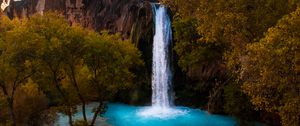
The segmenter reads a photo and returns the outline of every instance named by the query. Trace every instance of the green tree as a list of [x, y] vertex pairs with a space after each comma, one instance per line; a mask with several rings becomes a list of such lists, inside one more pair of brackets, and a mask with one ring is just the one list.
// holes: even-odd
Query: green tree
[[103, 109], [105, 105], [103, 102], [109, 100], [120, 90], [128, 88], [132, 85], [132, 79], [134, 78], [134, 74], [129, 70], [132, 68], [142, 64], [142, 62], [140, 58], [140, 54], [137, 49], [129, 41], [125, 41], [121, 39], [120, 35], [110, 35], [106, 32], [101, 32], [100, 35], [94, 32], [90, 32], [87, 39], [89, 43], [87, 55], [85, 57], [85, 62], [87, 65], [90, 72], [90, 78], [89, 76], [91, 86], [95, 88], [90, 92], [94, 93], [95, 100], [100, 103], [96, 109], [91, 125], [94, 125], [96, 119], [98, 114], [103, 112]]
[[36, 36], [31, 40], [36, 40], [36, 44], [38, 48], [36, 50], [37, 54], [36, 57], [36, 61], [39, 66], [39, 70], [34, 79], [45, 92], [53, 97], [51, 100], [58, 103], [62, 111], [68, 115], [69, 119], [69, 124], [72, 125], [72, 114], [75, 112], [74, 107], [75, 105], [74, 98], [69, 95], [66, 90], [63, 86], [62, 82], [66, 77], [66, 71], [64, 71], [64, 60], [65, 56], [62, 48], [65, 43], [69, 41], [67, 34], [72, 30], [70, 26], [63, 17], [55, 13], [46, 13], [44, 16], [38, 15], [31, 16], [31, 17], [26, 25], [26, 31], [32, 36]]
[[76, 125], [72, 118], [73, 114], [76, 113], [76, 105], [81, 104], [83, 119], [82, 124], [89, 124], [85, 111], [85, 106], [88, 102], [99, 101], [99, 107], [97, 108], [93, 119], [90, 125], [94, 125], [97, 115], [104, 111], [105, 106], [104, 101], [110, 100], [120, 90], [131, 88], [135, 76], [131, 71], [135, 66], [143, 64], [140, 58], [140, 54], [136, 47], [127, 40], [122, 40], [120, 35], [111, 35], [106, 32], [98, 33], [94, 31], [86, 30], [79, 26], [70, 26], [61, 15], [54, 13], [47, 13], [43, 16], [39, 15], [32, 15], [29, 19], [15, 20], [11, 20], [4, 16], [0, 17], [0, 97], [1, 117], [2, 115], [2, 107], [9, 107], [8, 111], [12, 125], [26, 124], [31, 125], [42, 125], [39, 117], [51, 117], [51, 110], [49, 110], [50, 114], [45, 114], [43, 109], [48, 107], [48, 101], [56, 106], [55, 109], [68, 115], [69, 119], [69, 125]]
[[32, 63], [32, 59], [35, 54], [34, 49], [30, 40], [30, 36], [26, 36], [20, 37], [19, 35], [23, 33], [23, 24], [17, 20], [12, 21], [5, 17], [1, 17], [0, 26], [0, 51], [1, 49], [0, 58], [0, 87], [2, 92], [5, 97], [7, 106], [8, 106], [9, 110], [10, 119], [13, 126], [17, 125], [16, 114], [14, 109], [15, 95], [18, 89], [21, 85], [26, 83], [29, 78], [34, 74], [36, 70], [35, 71], [36, 66]]
[[[207, 89], [212, 91], [208, 94], [219, 94], [224, 91], [225, 108], [230, 108], [231, 104], [239, 102], [239, 100], [244, 99], [245, 95], [242, 95], [239, 87], [244, 81], [238, 76], [243, 69], [241, 69], [241, 65], [247, 57], [247, 53], [245, 51], [247, 44], [258, 41], [264, 37], [264, 33], [271, 27], [275, 26], [278, 21], [285, 15], [294, 10], [299, 2], [299, 0], [286, 1], [278, 0], [205, 0], [159, 0], [168, 5], [174, 14], [173, 21], [175, 44], [175, 50], [179, 57], [179, 61], [178, 63], [182, 70], [184, 70], [188, 76], [190, 75], [195, 76], [190, 81], [194, 81], [196, 76], [200, 82], [192, 87], [197, 87], [206, 88], [200, 85], [206, 82], [202, 75], [208, 71], [215, 71], [210, 69], [210, 67], [217, 68], [216, 66], [220, 66], [222, 72], [219, 71], [210, 73], [212, 78], [218, 78], [219, 73], [227, 73], [225, 76], [227, 79], [223, 79], [213, 82], [216, 87]], [[227, 113], [239, 116], [242, 111], [249, 111], [241, 107], [240, 109], [229, 111], [225, 109]], [[224, 86], [228, 78], [236, 78], [233, 81]], [[236, 99], [232, 99], [233, 95], [240, 97]], [[248, 102], [245, 102], [245, 106], [248, 106]], [[221, 87], [220, 90], [213, 91], [220, 88], [217, 87]], [[221, 82], [221, 86], [217, 84]], [[222, 99], [218, 99], [218, 101], [222, 101]]]
[[27, 82], [18, 88], [16, 92], [14, 106], [15, 107], [16, 119], [18, 123], [18, 125], [42, 125], [47, 124], [48, 119], [49, 121], [48, 125], [49, 124], [50, 125], [54, 122], [50, 120], [52, 119], [50, 118], [44, 118], [43, 114], [48, 115], [50, 113], [44, 113], [45, 110], [48, 109], [48, 100], [43, 92], [40, 90], [38, 85], [30, 78], [29, 78]]
[[252, 109], [254, 108], [250, 101], [248, 96], [244, 93], [242, 92], [241, 87], [241, 83], [237, 81], [231, 81], [229, 84], [224, 87], [224, 94], [223, 94], [225, 102], [224, 106], [224, 112], [228, 113], [230, 115], [238, 118], [240, 122], [240, 125], [246, 126], [247, 125], [253, 125], [255, 124], [250, 122], [255, 120], [253, 119], [256, 119], [255, 114], [257, 113]]
[[86, 52], [86, 50], [85, 33], [86, 31], [82, 28], [78, 26], [74, 26], [66, 33], [65, 37], [66, 41], [61, 45], [62, 47], [62, 55], [64, 56], [63, 61], [64, 70], [68, 78], [70, 84], [74, 87], [74, 91], [81, 102], [82, 108], [82, 112], [84, 121], [87, 123], [86, 110], [85, 111], [86, 100], [83, 95], [81, 90], [80, 89], [78, 81], [80, 81], [79, 78], [78, 74], [84, 65], [83, 58]]
[[247, 47], [247, 56], [242, 64], [241, 78], [245, 81], [242, 88], [251, 98], [251, 102], [259, 109], [265, 110], [269, 112], [273, 112], [280, 115], [282, 124], [286, 126], [295, 126], [300, 125], [300, 97], [299, 93], [300, 87], [299, 73], [300, 63], [299, 57], [300, 57], [300, 21], [300, 7], [294, 12], [282, 18], [274, 27], [270, 28], [263, 39], [256, 43], [250, 44]]

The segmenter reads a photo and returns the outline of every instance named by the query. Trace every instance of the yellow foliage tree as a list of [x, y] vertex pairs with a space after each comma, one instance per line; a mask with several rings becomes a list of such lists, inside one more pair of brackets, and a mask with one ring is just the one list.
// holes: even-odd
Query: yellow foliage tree
[[300, 38], [300, 7], [296, 11], [284, 17], [277, 24], [277, 25], [269, 29], [265, 37], [256, 43], [250, 44], [247, 47], [247, 56], [242, 64], [241, 73], [241, 77], [245, 82], [242, 87], [245, 93], [246, 93], [251, 97], [251, 101], [257, 108], [273, 112], [280, 115], [282, 124], [285, 126], [300, 126], [300, 93], [299, 95], [300, 87]]

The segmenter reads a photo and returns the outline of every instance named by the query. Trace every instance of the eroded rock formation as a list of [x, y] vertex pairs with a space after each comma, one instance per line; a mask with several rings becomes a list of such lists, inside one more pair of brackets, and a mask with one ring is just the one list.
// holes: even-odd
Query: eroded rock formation
[[[151, 2], [155, 2], [155, 0], [0, 0], [0, 3], [4, 3], [2, 11], [4, 10], [4, 13], [11, 18], [19, 17], [20, 18], [28, 17], [31, 15], [38, 13], [43, 14], [48, 11], [55, 11], [64, 15], [68, 21], [72, 24], [80, 24], [87, 28], [93, 29], [97, 31], [107, 30], [111, 33], [120, 33], [123, 39], [130, 39], [139, 49], [142, 53], [142, 58], [144, 59], [146, 67], [142, 68], [136, 68], [139, 70], [136, 70], [139, 74], [137, 81], [140, 88], [133, 92], [137, 93], [138, 98], [134, 98], [129, 102], [137, 103], [141, 103], [146, 101], [150, 101], [151, 89], [151, 77], [152, 51], [153, 29], [152, 11]], [[149, 99], [144, 100], [147, 96]]]
[[1, 6], [1, 10], [5, 11], [9, 17], [26, 17], [38, 13], [42, 14], [47, 11], [56, 11], [65, 15], [68, 20], [71, 24], [78, 23], [85, 27], [91, 28], [100, 31], [106, 29], [113, 33], [118, 32], [122, 34], [124, 38], [128, 38], [133, 37], [135, 42], [139, 41], [138, 38], [143, 34], [147, 34], [150, 26], [152, 28], [152, 11], [151, 6], [149, 1], [141, 0], [0, 0]]

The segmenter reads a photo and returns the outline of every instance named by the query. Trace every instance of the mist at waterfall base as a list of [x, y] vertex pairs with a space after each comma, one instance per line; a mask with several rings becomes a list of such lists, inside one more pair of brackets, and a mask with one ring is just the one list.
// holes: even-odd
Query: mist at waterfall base
[[[97, 117], [95, 126], [234, 126], [238, 125], [237, 121], [232, 117], [210, 114], [206, 111], [204, 111], [197, 109], [193, 109], [186, 107], [182, 107], [178, 106], [174, 109], [185, 112], [185, 114], [175, 115], [171, 115], [167, 117], [162, 118], [149, 116], [149, 117], [140, 115], [140, 111], [151, 108], [151, 106], [146, 107], [144, 106], [134, 106], [123, 104], [111, 103], [113, 104], [108, 104], [108, 108], [105, 114], [101, 116]], [[60, 125], [58, 126], [68, 126], [68, 117], [65, 115], [59, 113], [59, 117], [54, 126]], [[92, 103], [87, 106], [87, 116], [90, 120], [93, 116], [92, 109], [97, 106], [97, 103]], [[78, 111], [73, 117], [74, 120], [78, 119], [82, 119], [81, 106], [78, 106]]]
[[[96, 120], [96, 125], [130, 126], [198, 126], [232, 126], [237, 125], [235, 118], [217, 115], [208, 114], [210, 113], [196, 109], [192, 109], [187, 107], [173, 106], [171, 98], [170, 91], [172, 76], [171, 68], [170, 63], [170, 54], [169, 50], [171, 49], [172, 35], [170, 18], [167, 11], [167, 8], [160, 4], [152, 4], [153, 11], [154, 15], [155, 27], [155, 32], [153, 44], [152, 78], [152, 106], [145, 106], [142, 107], [138, 106], [133, 106], [122, 104], [108, 104], [108, 108], [105, 114], [101, 117], [99, 116], [97, 122]], [[60, 114], [59, 120], [57, 121], [56, 125], [68, 125], [68, 117], [64, 115]], [[97, 106], [97, 103], [92, 103], [87, 106], [87, 110], [88, 118], [91, 119], [93, 115], [92, 108]], [[74, 119], [82, 119], [81, 111], [79, 105], [78, 108], [79, 112], [74, 115]]]
[[178, 107], [172, 106], [172, 99], [170, 94], [170, 89], [172, 82], [172, 75], [170, 63], [170, 54], [172, 39], [171, 41], [172, 36], [171, 23], [170, 18], [167, 11], [167, 8], [160, 4], [152, 4], [153, 11], [154, 15], [155, 28], [155, 32], [153, 40], [152, 76], [152, 106], [144, 107], [140, 107], [132, 106], [121, 104], [110, 104], [107, 111], [104, 116], [108, 119], [107, 121], [111, 124], [115, 126], [187, 126], [185, 125], [194, 126], [231, 126], [235, 125], [235, 121], [233, 118], [214, 115], [211, 115], [206, 112], [195, 109], [191, 109], [186, 107]]
[[171, 107], [172, 102], [170, 92], [170, 88], [172, 81], [172, 75], [170, 63], [170, 52], [172, 40], [172, 34], [171, 23], [170, 18], [167, 11], [167, 8], [162, 5], [158, 4], [152, 4], [153, 12], [154, 16], [155, 32], [153, 40], [153, 49], [152, 54], [153, 52], [152, 65], [152, 106], [147, 108], [143, 110], [138, 113], [140, 116], [149, 117], [167, 118], [171, 116], [182, 115], [186, 112]]

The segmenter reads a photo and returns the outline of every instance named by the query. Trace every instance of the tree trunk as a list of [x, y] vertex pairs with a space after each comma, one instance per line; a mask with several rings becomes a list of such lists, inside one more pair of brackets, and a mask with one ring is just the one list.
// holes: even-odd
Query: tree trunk
[[16, 126], [16, 120], [14, 112], [13, 104], [13, 100], [9, 101], [9, 111], [12, 123], [12, 126]]
[[218, 112], [222, 110], [219, 110], [219, 109], [221, 105], [220, 99], [222, 99], [222, 94], [224, 90], [225, 85], [229, 83], [232, 77], [231, 77], [225, 81], [226, 82], [220, 83], [216, 82], [216, 83], [213, 89], [210, 91], [208, 103], [207, 104], [208, 108], [208, 112], [213, 113], [220, 113]]
[[[57, 75], [55, 71], [51, 69], [52, 73], [53, 73], [53, 77], [56, 88], [61, 95], [65, 102], [66, 101], [68, 100], [67, 99], [64, 93], [60, 87], [59, 82], [57, 79]], [[69, 124], [71, 126], [73, 126], [72, 115], [71, 107], [69, 103], [67, 101], [68, 112]]]
[[69, 124], [71, 126], [73, 126], [72, 118], [72, 114], [71, 107], [69, 105], [68, 110]]
[[85, 106], [85, 101], [83, 97], [80, 92], [76, 79], [74, 69], [76, 68], [70, 65], [71, 74], [72, 82], [73, 80], [73, 85], [75, 88], [78, 96], [82, 104], [82, 112], [85, 123], [87, 123], [87, 120]]
[[[2, 85], [1, 83], [0, 87], [1, 87], [4, 94], [8, 103], [9, 112], [11, 121], [12, 121], [12, 126], [16, 126], [16, 120], [14, 112], [14, 110], [13, 106], [14, 108], [13, 103], [13, 97], [10, 97], [6, 88], [3, 83]], [[15, 93], [11, 94], [14, 95], [14, 94]]]
[[97, 115], [101, 112], [101, 108], [103, 104], [103, 102], [99, 102], [99, 104], [96, 111], [93, 116], [92, 122], [91, 122], [90, 126], [94, 126], [95, 122], [97, 118]]

